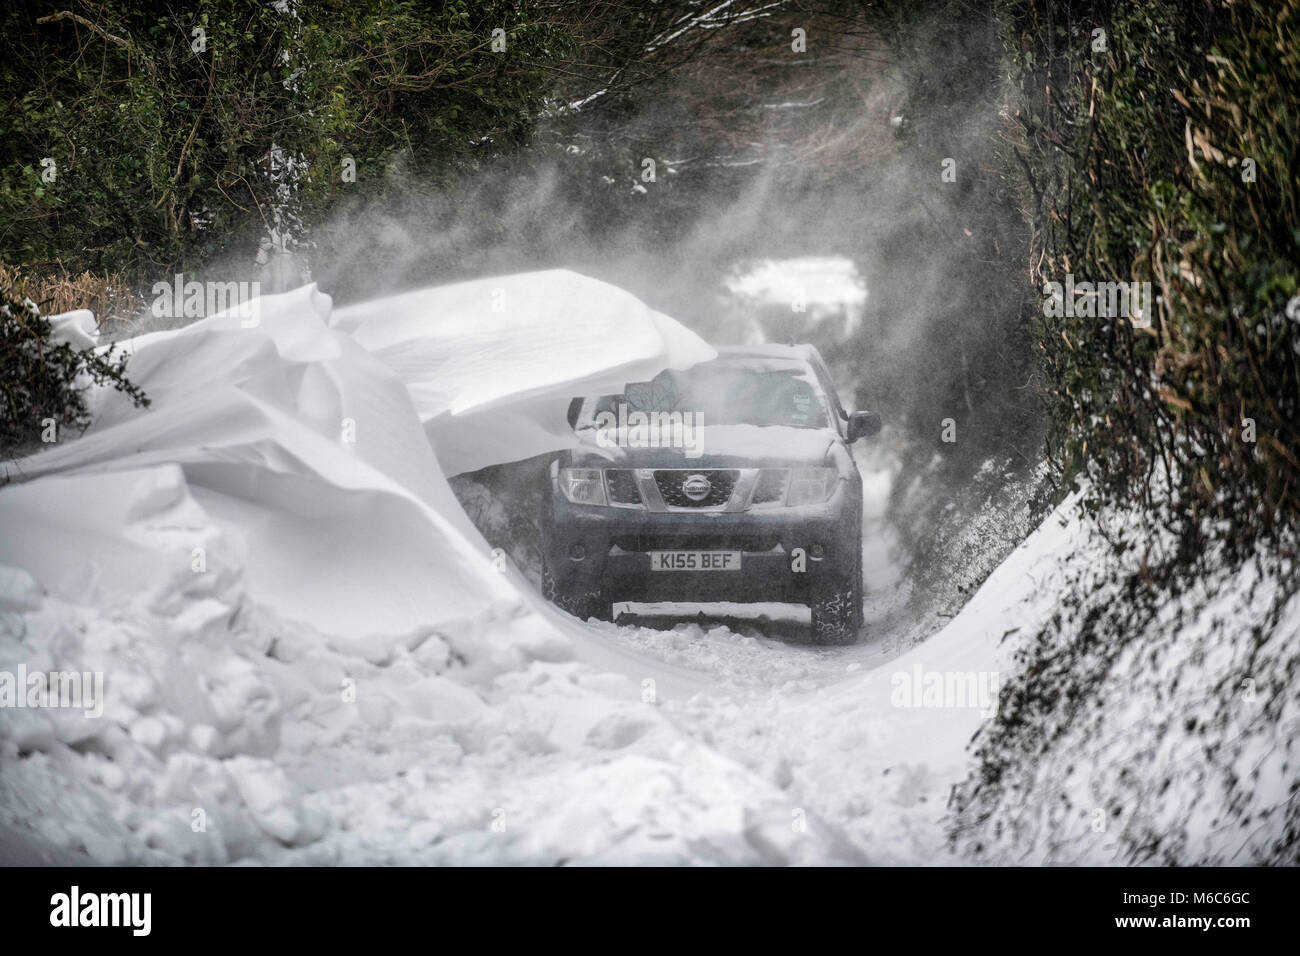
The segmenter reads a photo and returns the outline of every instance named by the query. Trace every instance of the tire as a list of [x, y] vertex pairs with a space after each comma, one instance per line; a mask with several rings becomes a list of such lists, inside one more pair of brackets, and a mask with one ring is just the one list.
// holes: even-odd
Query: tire
[[846, 576], [825, 585], [819, 590], [811, 604], [812, 637], [815, 644], [832, 646], [847, 646], [857, 642], [862, 623], [862, 582], [859, 557], [854, 576]]
[[542, 593], [545, 598], [561, 609], [583, 621], [593, 618], [603, 621], [613, 621], [613, 603], [599, 589], [592, 591], [581, 591], [570, 588], [562, 588], [556, 583], [549, 565], [544, 560], [542, 571]]

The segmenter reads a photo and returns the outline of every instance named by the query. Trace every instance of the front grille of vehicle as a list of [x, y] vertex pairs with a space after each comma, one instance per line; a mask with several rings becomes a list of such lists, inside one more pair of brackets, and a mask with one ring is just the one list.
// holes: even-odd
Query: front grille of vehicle
[[[791, 476], [791, 468], [735, 469], [657, 469], [649, 473], [664, 505], [654, 500], [654, 489], [643, 490], [644, 473], [639, 479], [637, 470], [630, 468], [611, 468], [604, 471], [609, 504], [616, 507], [657, 510], [663, 509], [720, 510], [730, 505], [740, 510], [762, 505], [780, 505], [785, 499]], [[708, 482], [708, 490], [703, 498], [696, 500], [686, 493], [685, 485], [692, 476], [700, 476]], [[739, 483], [742, 497], [746, 488], [752, 487], [748, 500], [731, 501]], [[745, 483], [741, 483], [741, 476], [746, 474]]]
[[761, 471], [759, 479], [756, 484], [752, 499], [753, 504], [761, 504], [778, 503], [784, 501], [790, 476], [790, 470], [783, 468], [766, 468]]
[[[725, 506], [730, 499], [739, 475], [739, 469], [708, 469], [696, 471], [687, 469], [661, 469], [654, 472], [655, 483], [667, 507], [700, 509], [707, 508], [719, 508]], [[687, 495], [684, 489], [692, 479], [698, 480], [695, 476], [702, 476], [708, 483], [708, 489], [704, 496], [697, 500]]]
[[643, 504], [635, 473], [632, 469], [606, 469], [605, 474], [610, 503], [615, 505], [632, 506], [639, 506]]

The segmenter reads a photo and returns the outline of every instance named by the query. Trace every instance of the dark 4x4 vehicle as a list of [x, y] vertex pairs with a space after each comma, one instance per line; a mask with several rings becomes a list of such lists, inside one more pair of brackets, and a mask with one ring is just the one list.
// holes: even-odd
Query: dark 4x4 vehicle
[[683, 371], [667, 370], [649, 382], [626, 385], [624, 394], [574, 399], [568, 417], [583, 444], [550, 464], [551, 494], [542, 518], [544, 596], [579, 618], [611, 619], [613, 602], [784, 602], [810, 605], [814, 640], [831, 645], [855, 642], [862, 620], [862, 483], [848, 444], [880, 430], [880, 418], [872, 412], [845, 413], [821, 358], [811, 346], [760, 346], [720, 349], [717, 359]]

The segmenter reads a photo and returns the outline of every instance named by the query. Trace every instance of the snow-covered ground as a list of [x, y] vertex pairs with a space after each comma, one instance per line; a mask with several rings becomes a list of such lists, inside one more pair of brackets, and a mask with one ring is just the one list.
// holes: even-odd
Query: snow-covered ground
[[[897, 582], [881, 548], [868, 560], [870, 640], [852, 648], [817, 648], [795, 640], [802, 621], [779, 606], [746, 609], [749, 618], [649, 628], [666, 609], [635, 605], [620, 625], [579, 622], [550, 606], [468, 520], [443, 476], [564, 445], [567, 398], [711, 357], [712, 350], [687, 330], [616, 289], [569, 273], [540, 273], [450, 286], [338, 310], [313, 287], [263, 301], [255, 327], [232, 314], [132, 340], [130, 373], [155, 402], [144, 412], [109, 390], [94, 393], [95, 427], [36, 456], [5, 465], [14, 482], [0, 490], [0, 738], [0, 862], [205, 863], [952, 863], [943, 825], [949, 791], [971, 771], [968, 740], [991, 714], [1018, 635], [1030, 633], [1056, 608], [1056, 589], [1079, 562], [1080, 529], [1069, 501], [1011, 554], [948, 625], [921, 643], [899, 639]], [[26, 707], [4, 699], [4, 674], [102, 673], [103, 706]]]

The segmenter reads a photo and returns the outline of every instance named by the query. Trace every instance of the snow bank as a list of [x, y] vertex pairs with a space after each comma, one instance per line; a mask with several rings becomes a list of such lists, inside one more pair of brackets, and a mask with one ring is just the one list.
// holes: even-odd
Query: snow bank
[[[174, 598], [177, 580], [237, 568], [251, 597], [286, 616], [361, 640], [370, 634], [403, 633], [518, 603], [518, 593], [491, 565], [488, 550], [455, 502], [415, 416], [405, 388], [360, 346], [325, 326], [331, 300], [311, 287], [262, 300], [260, 323], [247, 329], [236, 314], [213, 317], [177, 331], [154, 333], [125, 343], [131, 376], [152, 398], [150, 409], [136, 409], [121, 393], [97, 388], [91, 404], [96, 423], [84, 436], [5, 466], [8, 477], [24, 480], [0, 495], [0, 523], [6, 530], [0, 560], [32, 570], [57, 596], [79, 603], [100, 603], [130, 580], [129, 595]], [[179, 525], [170, 514], [178, 508], [187, 515]]]
[[[411, 293], [338, 311], [314, 286], [258, 300], [256, 309], [226, 313], [175, 331], [152, 333], [125, 343], [132, 377], [153, 400], [150, 410], [135, 409], [121, 393], [100, 389], [93, 392], [94, 427], [83, 437], [4, 467], [7, 477], [27, 479], [24, 486], [0, 498], [0, 519], [10, 529], [0, 561], [41, 570], [60, 597], [93, 602], [97, 575], [139, 575], [144, 567], [122, 559], [131, 539], [154, 550], [162, 517], [183, 496], [212, 520], [211, 534], [168, 528], [169, 557], [135, 586], [172, 591], [172, 576], [199, 573], [210, 543], [244, 572], [249, 595], [284, 616], [361, 639], [372, 633], [407, 633], [519, 605], [520, 595], [460, 508], [441, 473], [532, 456], [572, 442], [564, 415], [575, 391], [713, 357], [712, 349], [672, 320], [653, 312], [622, 290], [572, 273], [556, 271], [473, 282]], [[30, 547], [30, 542], [59, 538], [69, 545], [90, 526], [108, 548]], [[74, 487], [31, 479], [75, 475]], [[116, 474], [128, 469], [138, 476], [126, 488]], [[68, 519], [68, 499], [80, 497], [76, 519]], [[93, 515], [98, 506], [121, 509], [113, 515]]]
[[982, 861], [1055, 864], [1270, 865], [1294, 863], [1297, 795], [1296, 751], [1300, 733], [1300, 693], [1296, 650], [1300, 636], [1300, 598], [1295, 589], [1294, 551], [1261, 552], [1256, 559], [1237, 565], [1210, 551], [1193, 584], [1141, 606], [1123, 581], [1124, 575], [1146, 569], [1146, 558], [1166, 545], [1157, 531], [1117, 557], [1112, 546], [1118, 534], [1139, 537], [1131, 515], [1110, 513], [1106, 538], [1094, 530], [1080, 535], [1059, 591], [1079, 599], [1062, 602], [1058, 624], [1017, 663], [1032, 669], [1033, 678], [1017, 685], [1028, 705], [983, 745], [992, 748], [1000, 770], [996, 786], [965, 787], [956, 820], [961, 846], [977, 849]]

